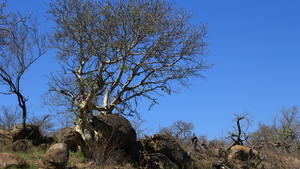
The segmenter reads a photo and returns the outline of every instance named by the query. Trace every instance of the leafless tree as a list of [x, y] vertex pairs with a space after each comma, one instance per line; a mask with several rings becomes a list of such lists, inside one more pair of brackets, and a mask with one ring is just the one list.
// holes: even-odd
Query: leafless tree
[[[245, 113], [241, 115], [239, 115], [235, 114], [236, 118], [233, 120], [236, 121], [236, 127], [234, 127], [236, 131], [232, 132], [229, 133], [230, 136], [228, 136], [232, 139], [233, 143], [231, 146], [236, 145], [244, 145], [244, 140], [245, 142], [248, 138], [249, 137], [247, 132], [248, 128], [251, 124], [251, 119], [247, 116], [249, 116], [249, 113]], [[246, 124], [244, 126], [244, 129], [242, 128], [243, 126], [240, 125], [242, 124], [241, 121], [244, 120], [246, 121]]]
[[9, 95], [13, 94], [13, 95], [17, 96], [18, 105], [22, 110], [22, 125], [25, 130], [27, 111], [26, 103], [28, 100], [23, 94], [21, 90], [21, 81], [22, 77], [33, 63], [39, 58], [46, 52], [46, 47], [45, 36], [39, 34], [38, 30], [38, 26], [37, 19], [30, 16], [22, 16], [19, 14], [14, 13], [4, 14], [4, 10], [5, 4], [0, 5], [0, 42], [1, 47], [0, 52], [0, 84], [7, 86], [7, 91], [1, 91], [0, 94]]
[[4, 130], [8, 131], [21, 120], [20, 116], [20, 112], [18, 111], [17, 106], [15, 109], [8, 107], [2, 106], [1, 110], [0, 111], [0, 128]]
[[[188, 79], [192, 77], [203, 77], [200, 72], [213, 66], [205, 63], [207, 42], [203, 41], [207, 33], [206, 25], [189, 23], [189, 20], [192, 16], [191, 12], [183, 8], [179, 8], [173, 3], [166, 0], [110, 0], [104, 1], [82, 0], [54, 0], [50, 5], [49, 16], [56, 24], [53, 37], [51, 41], [53, 48], [57, 49], [56, 58], [63, 68], [60, 74], [52, 75], [49, 85], [52, 96], [50, 96], [51, 103], [57, 106], [67, 106], [68, 111], [76, 113], [76, 129], [86, 142], [97, 141], [97, 135], [89, 122], [94, 111], [106, 114], [114, 112], [129, 115], [135, 114], [141, 98], [152, 100], [150, 107], [158, 103], [154, 95], [161, 95], [175, 93], [181, 88], [190, 86]], [[89, 131], [90, 136], [85, 136], [84, 130]], [[179, 84], [178, 88], [174, 89], [175, 83]]]
[[164, 127], [160, 129], [159, 133], [163, 133], [166, 132], [175, 137], [178, 138], [182, 139], [184, 141], [189, 141], [192, 135], [192, 131], [194, 128], [194, 127], [193, 123], [183, 122], [185, 121], [179, 120], [172, 123], [172, 125], [168, 127]]
[[54, 122], [52, 121], [52, 117], [48, 115], [46, 115], [42, 117], [40, 116], [35, 116], [29, 117], [28, 121], [33, 124], [37, 125], [39, 127], [39, 131], [40, 131], [42, 135], [48, 135], [53, 132], [53, 129], [55, 126]]
[[139, 120], [131, 120], [130, 122], [132, 126], [135, 130], [136, 131], [137, 139], [141, 140], [145, 135], [150, 132], [150, 129], [149, 128], [145, 128], [143, 125], [146, 121], [147, 120], [143, 120], [137, 119]]
[[193, 123], [183, 122], [185, 121], [179, 120], [174, 122], [171, 128], [172, 128], [172, 132], [173, 130], [175, 135], [178, 139], [180, 137], [184, 139], [184, 140], [188, 139], [190, 138], [187, 138], [192, 136], [192, 131], [194, 128], [194, 127]]

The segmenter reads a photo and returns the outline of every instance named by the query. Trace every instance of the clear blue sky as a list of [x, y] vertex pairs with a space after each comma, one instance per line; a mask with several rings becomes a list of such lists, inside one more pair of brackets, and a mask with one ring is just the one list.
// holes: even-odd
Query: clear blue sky
[[[231, 0], [174, 0], [181, 6], [191, 10], [196, 14], [191, 22], [208, 23], [210, 32], [206, 40], [211, 44], [207, 47], [210, 51], [206, 61], [216, 64], [213, 68], [202, 73], [207, 79], [192, 79], [193, 86], [189, 89], [183, 89], [180, 94], [169, 95], [159, 99], [160, 104], [148, 111], [148, 105], [143, 103], [139, 108], [141, 116], [146, 120], [143, 127], [151, 129], [150, 135], [157, 132], [159, 128], [171, 125], [174, 121], [179, 120], [193, 123], [195, 127], [194, 132], [198, 135], [206, 135], [210, 139], [226, 136], [227, 131], [232, 129], [234, 115], [249, 111], [254, 121], [253, 130], [257, 129], [257, 122], [270, 124], [274, 116], [283, 107], [300, 106], [300, 28], [300, 0], [253, 0], [249, 1]], [[28, 104], [30, 113], [35, 115], [46, 114], [50, 110], [40, 108], [42, 104], [40, 96], [47, 91], [47, 75], [60, 68], [53, 60], [54, 53], [50, 52], [35, 63], [22, 80], [23, 91], [29, 98]], [[44, 4], [49, 0], [7, 0], [7, 11], [19, 11], [23, 14], [27, 11], [31, 11], [39, 16], [44, 29], [50, 28], [50, 24], [43, 16], [48, 7]], [[15, 96], [0, 96], [1, 100], [0, 106], [14, 104]]]

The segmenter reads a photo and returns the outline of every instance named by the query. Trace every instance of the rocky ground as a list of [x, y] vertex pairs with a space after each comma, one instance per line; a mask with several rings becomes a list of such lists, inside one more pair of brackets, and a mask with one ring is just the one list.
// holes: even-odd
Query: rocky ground
[[102, 141], [93, 146], [87, 146], [82, 142], [78, 141], [74, 127], [68, 127], [60, 130], [57, 138], [46, 136], [42, 136], [39, 132], [38, 127], [32, 124], [26, 124], [27, 130], [23, 131], [20, 124], [15, 126], [9, 131], [0, 130], [0, 168], [33, 168], [62, 169], [66, 168], [73, 169], [93, 168], [108, 169], [194, 169], [214, 168], [216, 169], [243, 168], [294, 168], [300, 167], [300, 162], [296, 153], [287, 152], [266, 142], [252, 146], [247, 146], [239, 144], [224, 145], [219, 142], [213, 141], [207, 142], [201, 141], [195, 136], [188, 141], [184, 141], [174, 137], [166, 133], [147, 136], [140, 140], [136, 140], [136, 134], [128, 120], [121, 116], [116, 115], [93, 116], [93, 126], [102, 137]]

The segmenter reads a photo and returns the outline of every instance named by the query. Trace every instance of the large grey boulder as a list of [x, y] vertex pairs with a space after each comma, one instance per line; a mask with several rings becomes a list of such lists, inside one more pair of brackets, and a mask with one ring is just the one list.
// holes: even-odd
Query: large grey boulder
[[64, 143], [57, 143], [53, 145], [52, 145], [41, 158], [39, 161], [40, 168], [51, 169], [65, 169], [67, 165], [69, 157], [69, 153], [67, 147], [68, 146]]
[[22, 158], [14, 154], [10, 153], [1, 153], [0, 156], [0, 168], [29, 168], [29, 166], [27, 162]]

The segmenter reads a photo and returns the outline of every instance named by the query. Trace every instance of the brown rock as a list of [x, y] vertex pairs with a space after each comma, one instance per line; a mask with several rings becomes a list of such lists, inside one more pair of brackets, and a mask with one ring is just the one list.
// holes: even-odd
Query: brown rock
[[15, 151], [26, 151], [28, 148], [28, 142], [24, 139], [20, 140], [18, 140], [12, 143], [12, 150]]
[[61, 129], [58, 134], [58, 141], [59, 143], [63, 143], [67, 144], [68, 149], [74, 152], [76, 152], [78, 149], [78, 145], [77, 145], [74, 133], [74, 127], [67, 127], [62, 129]]
[[10, 132], [0, 129], [0, 138], [5, 138], [11, 140], [12, 140], [12, 136]]
[[25, 139], [25, 138], [29, 140], [37, 140], [41, 135], [39, 131], [39, 130], [38, 126], [28, 123], [30, 124], [26, 124], [26, 130], [22, 129], [22, 124], [18, 124], [13, 127], [12, 128], [10, 132], [13, 138], [13, 142], [18, 140]]
[[12, 143], [12, 136], [10, 132], [0, 129], [0, 144], [4, 145], [8, 145]]
[[144, 148], [141, 142], [142, 141], [137, 141], [133, 146], [127, 149], [127, 153], [129, 156], [129, 160], [133, 162], [139, 162], [140, 158], [141, 152], [143, 152]]
[[172, 161], [167, 157], [164, 155], [160, 153], [150, 153], [145, 155], [143, 160], [143, 164], [145, 168], [146, 169], [166, 169], [170, 168], [174, 169], [178, 169], [178, 166]]
[[177, 164], [179, 168], [186, 169], [188, 164], [193, 160], [191, 158], [184, 149], [177, 143], [175, 139], [170, 136], [170, 135], [166, 133], [164, 134], [156, 134], [149, 137], [145, 136], [142, 140], [146, 154], [153, 153], [160, 153], [166, 156], [171, 160]]
[[66, 168], [68, 161], [69, 155], [67, 147], [68, 146], [64, 143], [57, 143], [53, 145], [48, 149], [48, 150], [42, 157], [39, 161], [40, 167], [46, 169], [62, 169]]
[[250, 163], [251, 165], [251, 160], [255, 159], [253, 158], [258, 158], [259, 156], [257, 151], [246, 146], [238, 145], [236, 145], [232, 147], [228, 150], [227, 163], [232, 167], [236, 168], [240, 168], [247, 167]]
[[29, 166], [27, 162], [22, 158], [14, 154], [10, 153], [1, 153], [0, 156], [0, 168], [28, 168]]
[[77, 165], [76, 163], [76, 168], [78, 169], [82, 169], [91, 168], [91, 163], [78, 163]]
[[32, 144], [36, 146], [38, 146], [42, 144], [45, 144], [50, 145], [54, 142], [55, 142], [53, 138], [54, 137], [48, 136], [42, 136], [34, 140], [32, 140]]
[[128, 157], [128, 155], [125, 150], [121, 149], [117, 150], [114, 150], [110, 151], [108, 155], [111, 156], [109, 157], [113, 159], [110, 161], [114, 161], [119, 164], [123, 164], [127, 161]]
[[108, 147], [113, 148], [125, 149], [130, 147], [133, 146], [136, 141], [136, 133], [131, 124], [126, 118], [120, 115], [116, 114], [98, 114], [92, 118], [92, 125], [93, 127], [99, 134], [103, 138], [108, 142]]
[[9, 145], [13, 142], [11, 140], [3, 138], [0, 138], [0, 144], [5, 145]]

